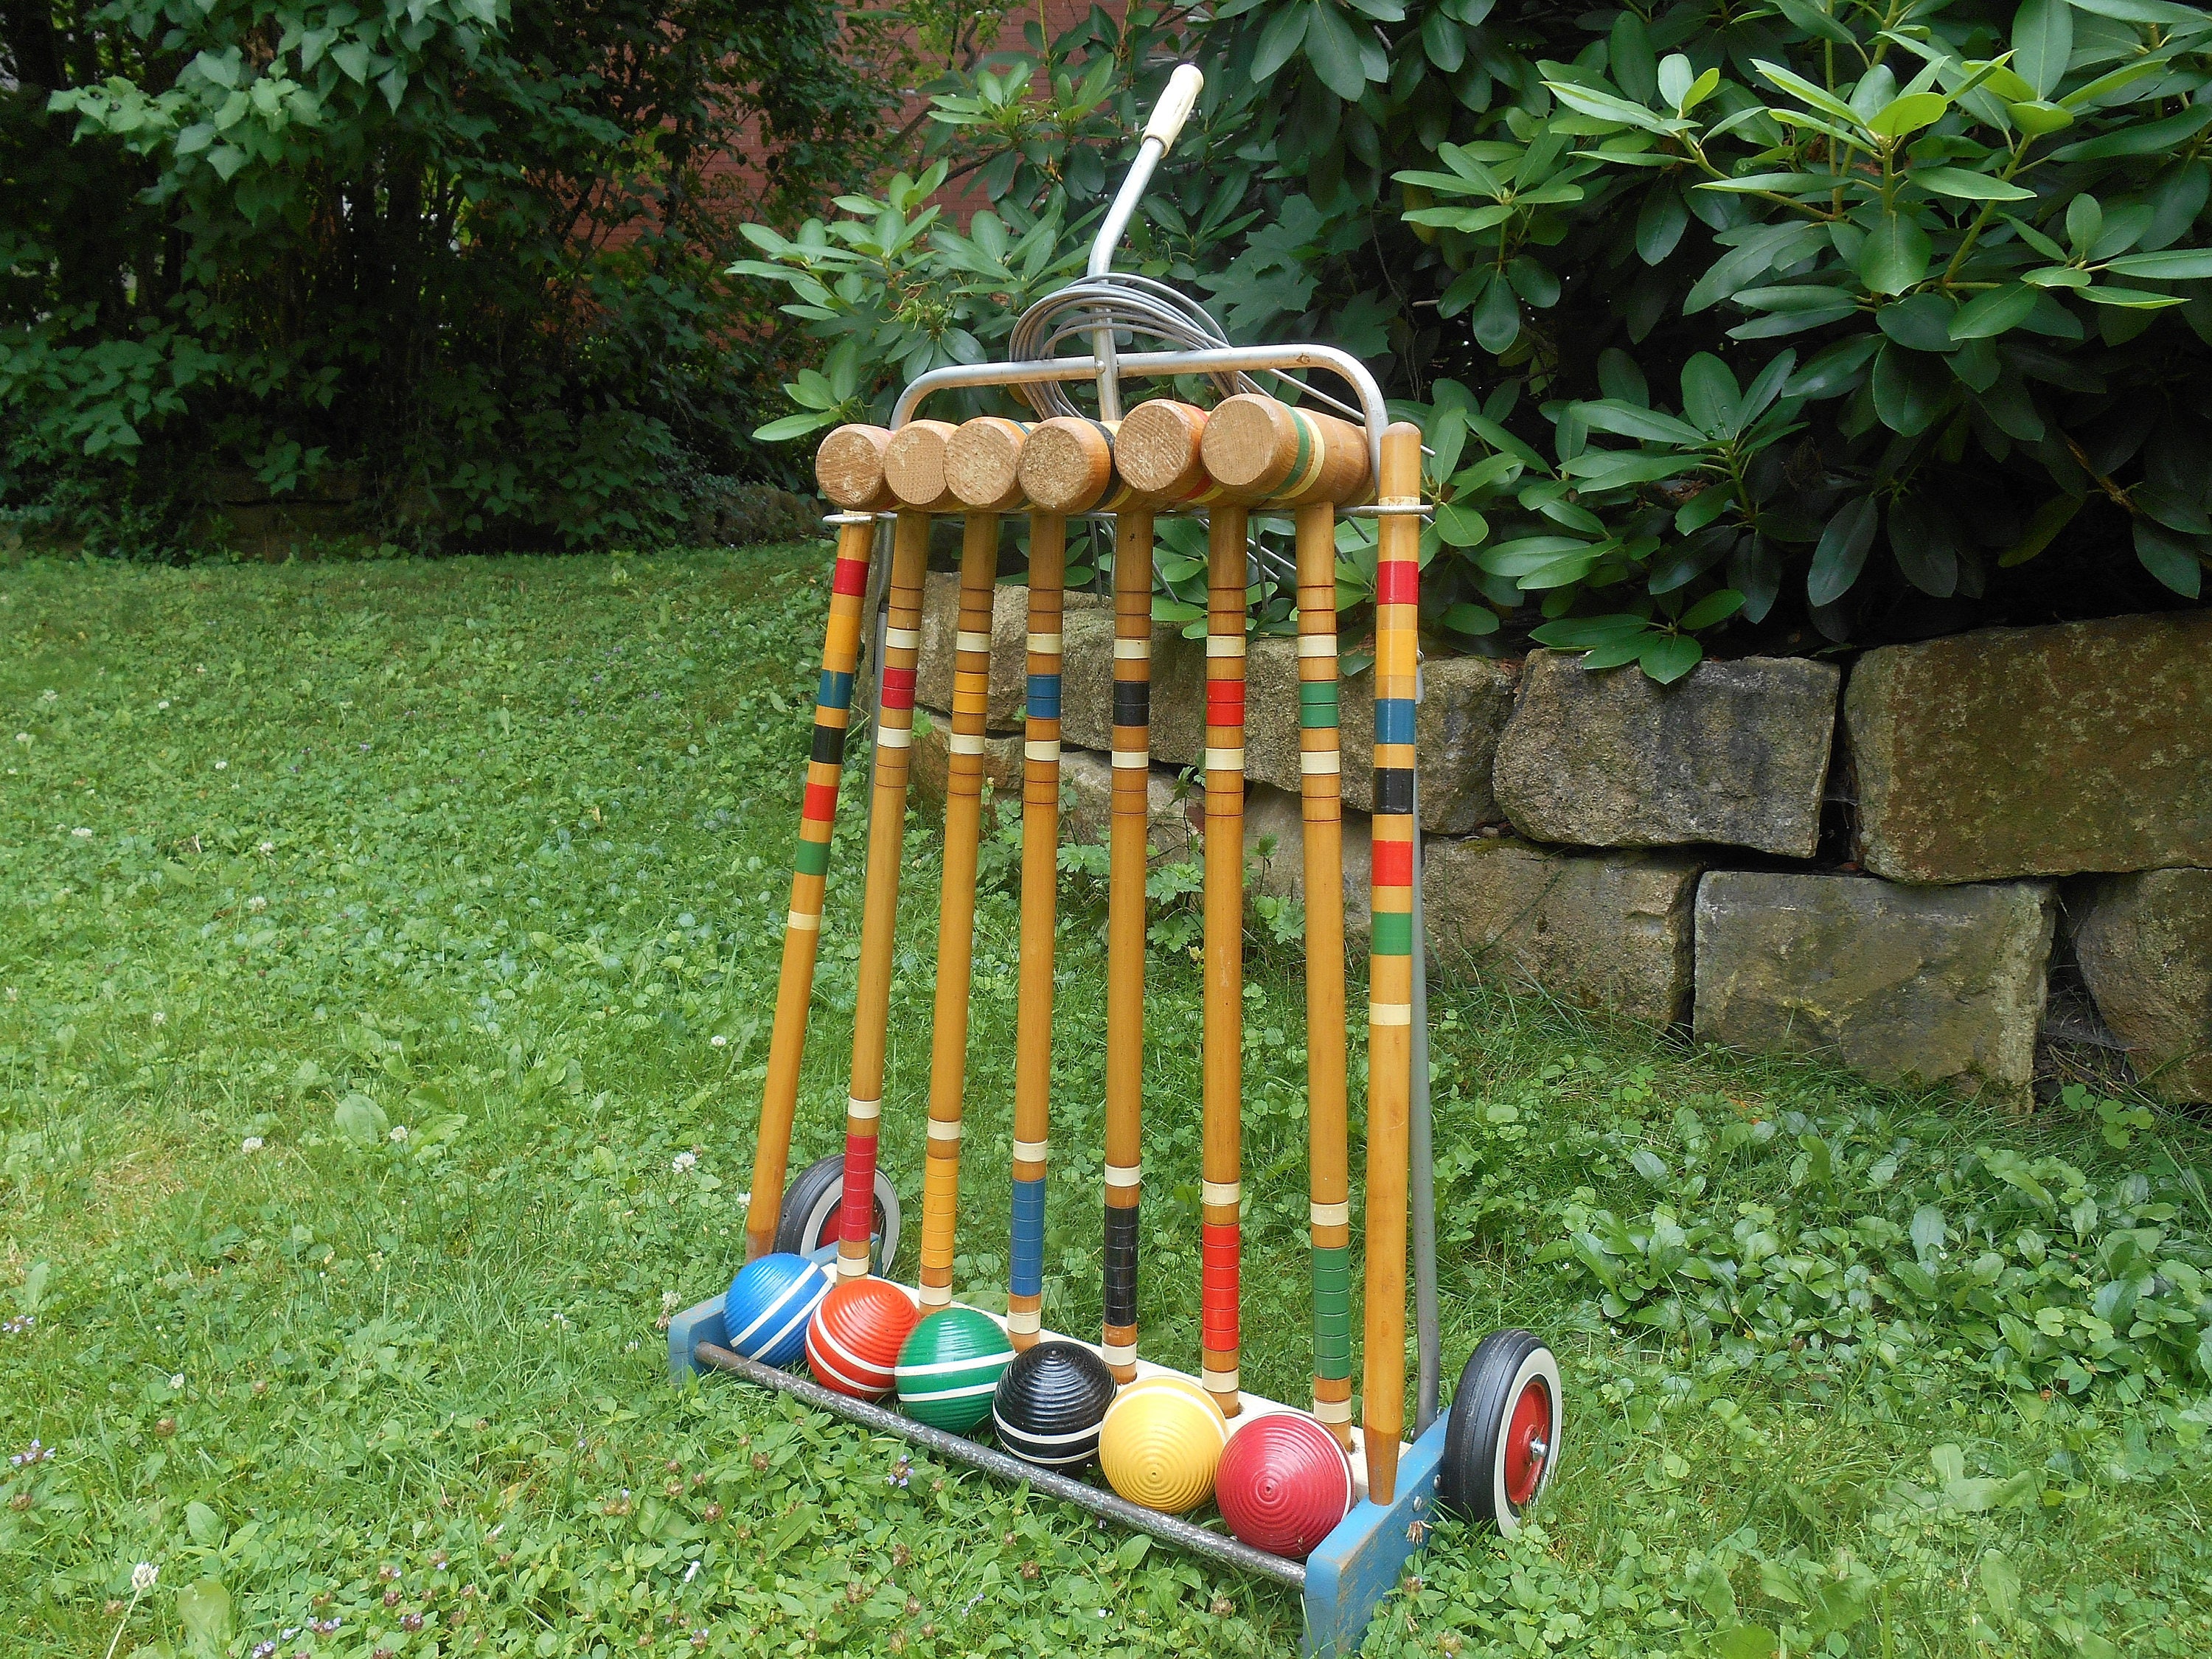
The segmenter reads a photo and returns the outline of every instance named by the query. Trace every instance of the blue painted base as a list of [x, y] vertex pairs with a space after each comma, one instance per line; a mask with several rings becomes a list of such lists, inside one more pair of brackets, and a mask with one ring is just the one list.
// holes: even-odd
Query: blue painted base
[[[1436, 1498], [1447, 1419], [1441, 1415], [1425, 1435], [1401, 1452], [1395, 1500], [1387, 1507], [1363, 1499], [1307, 1559], [1304, 1591], [1305, 1634], [1301, 1652], [1310, 1656], [1355, 1654], [1378, 1607], [1396, 1586], [1409, 1558], [1422, 1547], [1436, 1517]], [[678, 1385], [707, 1370], [696, 1358], [696, 1346], [702, 1341], [719, 1346], [726, 1344], [722, 1299], [720, 1296], [672, 1316], [668, 1331], [670, 1376]]]
[[723, 1317], [724, 1298], [719, 1295], [673, 1316], [668, 1328], [668, 1354], [671, 1381], [679, 1385], [706, 1370], [696, 1359], [696, 1345], [703, 1341], [720, 1347], [727, 1343]]
[[1349, 1655], [1356, 1652], [1380, 1603], [1395, 1588], [1407, 1559], [1422, 1547], [1437, 1517], [1436, 1502], [1447, 1419], [1440, 1415], [1425, 1435], [1401, 1452], [1396, 1476], [1396, 1497], [1388, 1507], [1361, 1500], [1307, 1560], [1304, 1601], [1306, 1629], [1301, 1651], [1307, 1656]]

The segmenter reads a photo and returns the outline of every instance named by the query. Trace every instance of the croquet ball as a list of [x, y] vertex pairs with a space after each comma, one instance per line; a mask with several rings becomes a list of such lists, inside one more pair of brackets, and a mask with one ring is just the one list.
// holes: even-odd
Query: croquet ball
[[992, 1414], [1000, 1439], [1008, 1450], [1027, 1461], [1051, 1468], [1073, 1468], [1087, 1462], [1097, 1450], [1101, 1423], [1115, 1398], [1115, 1384], [1108, 1364], [1091, 1349], [1069, 1340], [1042, 1341], [1016, 1357], [1000, 1379], [993, 1398]]
[[808, 1321], [830, 1286], [831, 1276], [824, 1267], [793, 1253], [766, 1254], [744, 1266], [734, 1278], [724, 1300], [724, 1323], [727, 1346], [738, 1354], [775, 1366], [788, 1365], [802, 1357]]
[[842, 1279], [823, 1297], [806, 1327], [805, 1355], [816, 1379], [829, 1389], [861, 1398], [877, 1398], [891, 1389], [899, 1349], [919, 1321], [916, 1307], [904, 1291], [887, 1279], [868, 1276]]
[[1284, 1411], [1255, 1418], [1233, 1431], [1220, 1455], [1214, 1484], [1215, 1500], [1231, 1532], [1244, 1544], [1276, 1554], [1303, 1560], [1341, 1521], [1353, 1502], [1352, 1474], [1347, 1456], [1327, 1428], [1311, 1416]]
[[1115, 1491], [1133, 1503], [1163, 1512], [1179, 1513], [1194, 1508], [1209, 1496], [1229, 1430], [1221, 1408], [1200, 1385], [1181, 1376], [1158, 1372], [1127, 1385], [1106, 1414], [1099, 1442], [1100, 1463]]
[[911, 1416], [926, 1425], [956, 1432], [966, 1432], [990, 1415], [994, 1389], [1016, 1356], [1010, 1342], [994, 1320], [970, 1308], [946, 1308], [921, 1320], [900, 1349], [896, 1370], [899, 1400]]

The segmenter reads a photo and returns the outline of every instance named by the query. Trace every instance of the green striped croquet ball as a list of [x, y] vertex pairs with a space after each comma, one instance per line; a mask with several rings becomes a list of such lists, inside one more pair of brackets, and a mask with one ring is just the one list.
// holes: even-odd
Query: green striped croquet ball
[[995, 1322], [975, 1310], [957, 1307], [943, 1310], [921, 1321], [901, 1348], [896, 1367], [896, 1388], [902, 1404], [915, 1419], [932, 1426], [956, 1432], [969, 1431], [989, 1417], [995, 1385], [1015, 1356], [1010, 1341]]

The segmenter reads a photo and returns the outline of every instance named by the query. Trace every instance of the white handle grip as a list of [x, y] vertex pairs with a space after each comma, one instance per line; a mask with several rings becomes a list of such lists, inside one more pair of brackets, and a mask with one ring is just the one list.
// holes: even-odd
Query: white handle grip
[[1204, 85], [1202, 73], [1195, 65], [1186, 64], [1175, 69], [1162, 99], [1156, 106], [1143, 133], [1145, 140], [1158, 139], [1164, 151], [1171, 149]]

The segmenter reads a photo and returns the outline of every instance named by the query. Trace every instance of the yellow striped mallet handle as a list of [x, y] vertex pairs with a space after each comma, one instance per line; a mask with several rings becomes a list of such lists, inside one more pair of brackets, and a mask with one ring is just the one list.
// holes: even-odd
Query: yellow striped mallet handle
[[969, 1014], [984, 744], [988, 702], [993, 605], [1000, 520], [996, 514], [975, 512], [965, 520], [947, 769], [945, 833], [933, 1013], [918, 1300], [926, 1311], [951, 1303]]
[[747, 1260], [771, 1251], [779, 1223], [823, 915], [826, 881], [864, 615], [864, 599], [874, 538], [872, 523], [841, 525], [831, 580], [831, 595], [762, 1106], [746, 1228]]
[[[1414, 717], [1418, 670], [1419, 520], [1410, 514], [1386, 516], [1380, 520], [1376, 607], [1374, 799], [1372, 839], [1369, 1108], [1367, 1133], [1364, 1428], [1370, 1496], [1379, 1504], [1392, 1501], [1403, 1420], [1406, 1266], [1412, 1064]], [[1419, 505], [1421, 441], [1418, 428], [1399, 422], [1382, 434], [1382, 506]]]
[[1134, 1379], [1139, 1338], [1138, 1300], [1149, 813], [1149, 692], [1154, 519], [1150, 507], [1132, 504], [1117, 514], [1115, 553], [1115, 632], [1111, 711], [1111, 783], [1109, 832], [1102, 1352], [1119, 1382]]
[[1049, 1130], [1059, 819], [1061, 641], [1066, 519], [1059, 514], [1033, 514], [1030, 558], [1018, 967], [1007, 1334], [1016, 1349], [1026, 1349], [1039, 1340], [1045, 1243], [1046, 1180]]
[[1334, 507], [1323, 502], [1297, 508], [1295, 519], [1303, 854], [1306, 917], [1306, 988], [1309, 1085], [1310, 1234], [1313, 1301], [1314, 1413], [1348, 1449], [1352, 1441], [1346, 974]]
[[1202, 1346], [1200, 1382], [1229, 1418], [1239, 1413], [1242, 980], [1247, 511], [1224, 502], [1210, 514], [1203, 863], [1202, 1010]]
[[923, 514], [902, 511], [895, 527], [875, 750], [854, 1018], [837, 1264], [840, 1276], [861, 1276], [869, 1273], [874, 1181], [886, 1053], [890, 997], [910, 755], [915, 672], [929, 538], [929, 520]]

